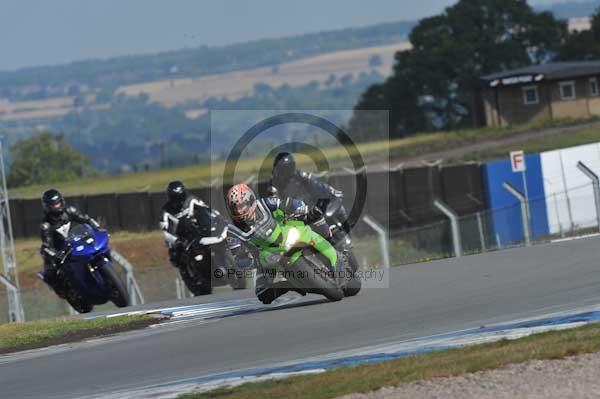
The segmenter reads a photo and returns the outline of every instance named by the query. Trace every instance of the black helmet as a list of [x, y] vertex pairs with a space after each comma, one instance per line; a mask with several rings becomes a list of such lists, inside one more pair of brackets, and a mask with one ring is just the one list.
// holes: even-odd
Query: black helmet
[[187, 197], [187, 190], [185, 186], [182, 182], [177, 180], [178, 181], [173, 181], [168, 184], [166, 191], [169, 202], [175, 203], [180, 205], [184, 203]]
[[281, 152], [275, 157], [273, 165], [273, 178], [277, 184], [281, 184], [287, 182], [296, 172], [296, 163], [294, 157], [291, 153], [285, 152]]
[[65, 209], [65, 201], [63, 196], [58, 190], [54, 189], [48, 189], [43, 193], [41, 201], [42, 201], [42, 206], [46, 214], [53, 214], [57, 215], [62, 213]]

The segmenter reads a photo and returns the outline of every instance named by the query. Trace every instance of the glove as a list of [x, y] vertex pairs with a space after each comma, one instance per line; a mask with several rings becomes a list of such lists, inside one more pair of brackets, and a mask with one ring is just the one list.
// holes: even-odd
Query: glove
[[291, 198], [287, 198], [283, 205], [283, 210], [286, 215], [293, 217], [298, 217], [306, 215], [308, 212], [308, 207], [303, 201]]
[[64, 261], [67, 254], [65, 251], [59, 251], [55, 254], [54, 258], [56, 262], [57, 266], [60, 266]]
[[92, 218], [89, 222], [90, 226], [95, 230], [100, 230], [100, 225], [96, 220]]
[[310, 223], [313, 223], [323, 218], [324, 213], [323, 213], [322, 209], [317, 206], [313, 206], [308, 213], [307, 217], [307, 221]]
[[43, 247], [41, 249], [41, 253], [42, 255], [50, 257], [54, 262], [62, 262], [66, 254], [64, 251], [57, 251], [51, 248]]

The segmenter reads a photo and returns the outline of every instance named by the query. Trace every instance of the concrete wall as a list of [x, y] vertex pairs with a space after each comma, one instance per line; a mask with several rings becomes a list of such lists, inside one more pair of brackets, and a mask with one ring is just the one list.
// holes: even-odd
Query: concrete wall
[[600, 143], [580, 146], [546, 152], [541, 154], [544, 187], [547, 198], [548, 220], [551, 234], [574, 228], [585, 228], [594, 226], [596, 222], [596, 212], [592, 188], [589, 179], [576, 167], [579, 161], [583, 162], [596, 173], [600, 175]]

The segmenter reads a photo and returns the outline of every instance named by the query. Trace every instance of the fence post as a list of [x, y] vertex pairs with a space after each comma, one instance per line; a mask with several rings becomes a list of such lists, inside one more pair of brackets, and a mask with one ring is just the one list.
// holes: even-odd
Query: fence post
[[387, 233], [383, 227], [373, 220], [369, 215], [363, 215], [363, 221], [377, 233], [379, 238], [382, 255], [383, 259], [383, 263], [385, 268], [390, 268], [391, 264], [389, 255], [389, 251], [388, 238]]
[[180, 300], [184, 299], [183, 290], [182, 292], [181, 283], [181, 279], [178, 274], [178, 276], [175, 279], [176, 296], [178, 300]]
[[24, 322], [25, 318], [21, 300], [19, 287], [14, 284], [7, 276], [0, 272], [0, 283], [4, 284], [6, 288], [7, 292], [9, 309], [9, 322]]
[[120, 265], [121, 265], [126, 272], [126, 285], [127, 291], [129, 295], [130, 305], [144, 304], [145, 301], [143, 295], [134, 275], [133, 268], [129, 261], [116, 251], [112, 250], [111, 253], [113, 259]]
[[189, 296], [189, 297], [193, 298], [194, 294], [188, 290], [187, 286], [186, 285], [179, 274], [176, 275], [175, 281], [176, 295], [178, 300], [182, 300]]
[[20, 294], [17, 265], [14, 243], [14, 238], [5, 169], [3, 145], [3, 137], [0, 137], [0, 256], [3, 266], [3, 274], [0, 280], [7, 288], [8, 309], [10, 322], [25, 322], [25, 316]]
[[583, 162], [579, 161], [576, 167], [589, 178], [592, 182], [596, 210], [596, 214], [599, 232], [600, 230], [600, 180], [598, 176], [591, 169], [586, 166]]
[[449, 207], [447, 205], [436, 199], [433, 203], [434, 206], [450, 219], [451, 224], [453, 245], [455, 254], [456, 257], [460, 257], [463, 255], [459, 224], [458, 223], [458, 215]]
[[566, 237], [565, 236], [564, 231], [562, 226], [562, 222], [561, 222], [559, 209], [557, 197], [556, 193], [554, 193], [553, 196], [555, 208], [556, 216], [558, 224], [560, 236], [562, 238]]
[[485, 241], [484, 228], [482, 219], [481, 212], [477, 212], [477, 218], [479, 233], [481, 245], [481, 251], [483, 252], [487, 252], [486, 242]]
[[531, 243], [531, 237], [527, 206], [527, 201], [524, 195], [511, 185], [505, 181], [502, 186], [520, 202], [522, 220], [525, 245], [530, 247]]

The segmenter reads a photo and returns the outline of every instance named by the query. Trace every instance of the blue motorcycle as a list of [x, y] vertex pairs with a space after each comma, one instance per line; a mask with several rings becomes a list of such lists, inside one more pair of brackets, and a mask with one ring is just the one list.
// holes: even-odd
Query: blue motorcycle
[[86, 224], [81, 224], [73, 227], [69, 232], [62, 246], [60, 261], [58, 267], [58, 273], [60, 284], [65, 284], [60, 291], [64, 293], [64, 297], [75, 310], [80, 313], [87, 313], [92, 311], [95, 305], [99, 305], [111, 301], [118, 307], [125, 307], [129, 304], [127, 292], [119, 276], [113, 267], [110, 252], [108, 232], [96, 230]]

